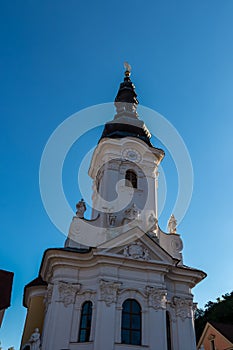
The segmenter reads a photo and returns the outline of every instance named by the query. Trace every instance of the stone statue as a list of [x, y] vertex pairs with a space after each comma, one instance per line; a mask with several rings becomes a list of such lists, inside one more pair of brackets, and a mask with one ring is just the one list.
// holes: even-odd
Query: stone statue
[[82, 198], [81, 201], [79, 201], [76, 205], [76, 210], [77, 208], [76, 215], [78, 218], [82, 218], [84, 217], [84, 213], [86, 210], [86, 205], [84, 200]]
[[124, 211], [125, 218], [129, 220], [129, 221], [137, 219], [139, 219], [140, 215], [140, 211], [133, 202], [133, 205], [128, 209]]
[[177, 221], [174, 215], [175, 214], [172, 214], [168, 222], [168, 229], [169, 233], [174, 234], [176, 233], [177, 225]]
[[144, 252], [143, 257], [143, 259], [147, 261], [150, 260], [150, 254], [148, 249], [146, 248], [145, 247], [143, 254]]
[[40, 348], [40, 335], [39, 330], [37, 327], [34, 332], [32, 334], [29, 340], [30, 346], [31, 344], [30, 350], [39, 350]]
[[116, 223], [116, 216], [117, 215], [109, 214], [109, 223], [110, 227], [114, 227]]
[[148, 219], [149, 225], [149, 230], [152, 231], [156, 231], [158, 228], [158, 219], [153, 215], [155, 214], [151, 213]]
[[131, 66], [128, 62], [124, 62], [124, 67], [126, 71], [131, 72]]

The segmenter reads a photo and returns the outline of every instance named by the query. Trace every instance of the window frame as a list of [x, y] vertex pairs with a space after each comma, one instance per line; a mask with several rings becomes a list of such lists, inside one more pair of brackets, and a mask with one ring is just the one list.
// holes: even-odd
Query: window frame
[[[140, 304], [137, 300], [132, 298], [129, 298], [124, 301], [122, 305], [121, 326], [121, 343], [123, 344], [132, 345], [136, 345], [141, 346], [142, 344], [142, 309]], [[139, 341], [134, 341], [133, 337], [136, 332], [139, 337]], [[124, 332], [128, 333], [129, 341], [126, 340], [126, 337], [124, 340]], [[134, 323], [137, 316], [137, 322], [135, 323], [139, 323], [139, 327], [135, 327]], [[134, 306], [135, 306], [140, 310], [138, 311], [134, 311]], [[126, 325], [125, 325], [127, 321], [128, 318], [129, 325], [127, 328]], [[126, 303], [129, 303], [129, 305], [130, 306], [126, 306]], [[129, 311], [126, 310], [129, 307]]]
[[215, 346], [215, 341], [216, 340], [212, 339], [211, 338], [210, 343], [211, 350], [215, 350], [216, 349]]
[[[79, 343], [90, 342], [91, 329], [92, 325], [93, 309], [93, 303], [91, 300], [87, 300], [82, 303], [82, 304], [80, 316], [79, 331], [78, 337], [78, 341]], [[82, 326], [83, 321], [84, 317], [86, 317], [85, 326]], [[85, 335], [83, 340], [82, 338], [82, 331]], [[87, 311], [85, 311], [85, 305], [89, 305], [87, 307]]]

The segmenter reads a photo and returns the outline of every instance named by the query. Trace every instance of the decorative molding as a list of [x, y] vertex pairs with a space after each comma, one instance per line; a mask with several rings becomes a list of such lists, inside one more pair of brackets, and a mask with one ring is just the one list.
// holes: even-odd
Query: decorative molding
[[192, 318], [193, 300], [189, 298], [185, 298], [179, 297], [174, 296], [173, 299], [172, 303], [172, 307], [175, 308], [176, 316], [182, 319], [183, 322], [186, 318]]
[[114, 282], [110, 281], [100, 280], [100, 296], [102, 301], [105, 301], [106, 305], [109, 306], [113, 303], [115, 303], [117, 298], [117, 292], [120, 287], [122, 283], [120, 282]]
[[141, 167], [142, 172], [145, 177], [149, 177], [153, 179], [157, 179], [157, 167], [153, 165], [154, 166], [148, 166], [148, 164], [143, 164]]
[[130, 257], [134, 259], [138, 259], [145, 260], [147, 261], [151, 259], [148, 249], [143, 247], [142, 243], [140, 242], [132, 242], [131, 244], [125, 247], [123, 253], [125, 257]]
[[119, 171], [120, 161], [119, 159], [115, 159], [113, 160], [109, 160], [107, 163], [106, 161], [107, 165], [107, 170], [110, 170]]
[[64, 306], [66, 307], [75, 302], [76, 293], [80, 290], [81, 285], [79, 284], [74, 284], [63, 282], [59, 281], [61, 282], [58, 282], [59, 298], [59, 302], [63, 302]]
[[156, 311], [160, 310], [164, 310], [166, 309], [166, 305], [167, 299], [166, 301], [167, 291], [164, 289], [159, 289], [155, 287], [149, 286], [147, 286], [146, 289], [146, 293], [149, 299], [149, 306], [153, 307]]
[[183, 249], [183, 244], [181, 238], [180, 239], [179, 235], [173, 235], [170, 244], [172, 253], [175, 254], [180, 253]]
[[93, 304], [94, 306], [95, 301], [96, 291], [94, 290], [85, 290], [81, 292], [76, 293], [78, 294], [77, 295], [75, 303], [75, 308], [77, 309], [81, 309], [83, 302], [90, 300]]
[[137, 299], [140, 303], [144, 304], [147, 297], [148, 296], [145, 290], [141, 290], [136, 288], [123, 288], [125, 289], [120, 289], [118, 292], [118, 301], [117, 299], [118, 306], [122, 304], [124, 300], [129, 298], [133, 298]]
[[174, 307], [173, 302], [172, 302], [168, 300], [167, 301], [167, 311], [169, 312], [171, 321], [175, 323], [177, 320], [177, 319]]

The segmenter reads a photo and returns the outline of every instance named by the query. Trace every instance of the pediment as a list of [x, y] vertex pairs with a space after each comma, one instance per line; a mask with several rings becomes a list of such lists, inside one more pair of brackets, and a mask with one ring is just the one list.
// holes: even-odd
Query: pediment
[[143, 232], [139, 227], [136, 227], [124, 233], [105, 243], [105, 246], [100, 248], [104, 248], [104, 253], [108, 255], [117, 256], [136, 260], [152, 262], [155, 261], [162, 263], [166, 263], [173, 264], [174, 261], [172, 257], [153, 239]]

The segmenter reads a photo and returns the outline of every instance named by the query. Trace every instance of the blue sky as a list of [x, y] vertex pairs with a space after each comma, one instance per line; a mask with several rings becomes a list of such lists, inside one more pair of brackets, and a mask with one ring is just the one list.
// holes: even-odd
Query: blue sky
[[[7, 310], [0, 333], [3, 349], [13, 345], [18, 350], [26, 312], [22, 306], [23, 286], [37, 276], [43, 252], [46, 248], [62, 246], [65, 238], [53, 225], [44, 210], [39, 191], [39, 167], [41, 155], [48, 138], [57, 126], [73, 113], [90, 106], [113, 101], [123, 76], [123, 61], [128, 60], [133, 68], [132, 78], [141, 104], [156, 110], [169, 120], [183, 137], [192, 159], [195, 179], [191, 205], [179, 228], [184, 244], [184, 260], [186, 264], [207, 271], [208, 278], [194, 289], [195, 300], [202, 306], [208, 301], [232, 290], [233, 198], [232, 175], [233, 171], [232, 138], [233, 120], [233, 1], [195, 0], [125, 1], [120, 2], [102, 1], [83, 1], [14, 0], [0, 2], [0, 46], [1, 102], [0, 106], [1, 126], [1, 171], [1, 221], [0, 268], [15, 272], [11, 309]], [[83, 153], [97, 142], [101, 132], [101, 127], [76, 142], [68, 156], [64, 168], [64, 187], [70, 205], [74, 207], [80, 196], [77, 186], [77, 169]], [[159, 224], [164, 230], [173, 206], [177, 190], [177, 173], [171, 158], [168, 153], [162, 164], [168, 186], [167, 202]]]

